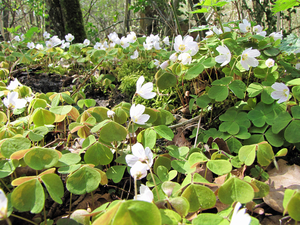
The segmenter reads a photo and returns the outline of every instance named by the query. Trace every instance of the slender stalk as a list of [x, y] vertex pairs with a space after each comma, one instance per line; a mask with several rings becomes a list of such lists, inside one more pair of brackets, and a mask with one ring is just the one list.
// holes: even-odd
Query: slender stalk
[[94, 201], [94, 197], [93, 192], [91, 192], [92, 202], [93, 211], [95, 208]]
[[44, 204], [43, 210], [44, 214], [43, 212], [44, 216], [44, 224], [47, 225], [47, 218], [46, 213], [45, 206]]
[[6, 218], [6, 221], [8, 225], [12, 225], [12, 224], [9, 218]]
[[16, 218], [21, 219], [27, 222], [31, 223], [35, 225], [39, 225], [38, 224], [26, 218], [13, 214], [10, 215]]
[[195, 149], [197, 145], [197, 141], [200, 127], [202, 116], [203, 109], [202, 107], [201, 111], [198, 124], [197, 129], [195, 141], [194, 146]]
[[154, 176], [151, 168], [148, 164], [150, 172], [150, 173], [154, 184], [157, 195], [158, 200], [160, 200], [159, 194], [155, 179], [154, 180]]
[[137, 180], [135, 176], [134, 179], [134, 189], [135, 195], [135, 199], [137, 199]]
[[71, 213], [72, 207], [72, 193], [70, 193], [70, 204], [69, 209], [68, 216], [69, 218]]
[[249, 85], [249, 83], [251, 72], [252, 67], [250, 67], [248, 75], [247, 84], [248, 87]]
[[4, 179], [0, 179], [1, 183], [5, 186], [8, 191], [11, 192], [11, 191], [8, 187], [3, 180]]

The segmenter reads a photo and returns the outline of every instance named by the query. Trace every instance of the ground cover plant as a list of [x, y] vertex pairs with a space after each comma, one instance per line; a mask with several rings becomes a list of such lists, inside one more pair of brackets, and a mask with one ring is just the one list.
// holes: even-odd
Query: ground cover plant
[[[87, 38], [83, 43], [72, 44], [73, 34], [66, 35], [64, 40], [45, 32], [41, 41], [32, 41], [39, 29], [34, 27], [25, 34], [18, 33], [17, 29], [12, 31], [15, 36], [12, 42], [0, 42], [0, 108], [0, 150], [1, 154], [0, 169], [1, 186], [0, 197], [0, 216], [7, 224], [23, 220], [30, 224], [251, 224], [260, 224], [265, 216], [261, 204], [274, 205], [267, 200], [272, 186], [271, 169], [280, 170], [286, 167], [279, 159], [299, 150], [300, 136], [300, 108], [298, 102], [300, 98], [300, 42], [298, 37], [292, 34], [284, 38], [281, 32], [268, 33], [258, 24], [245, 19], [227, 24], [220, 22], [219, 27], [199, 27], [192, 30], [206, 30], [206, 37], [198, 42], [191, 36], [161, 37], [152, 34], [146, 37], [137, 37], [133, 31], [120, 38], [114, 31], [102, 42], [91, 43]], [[24, 85], [12, 74], [16, 69], [29, 76], [31, 71], [37, 68], [43, 72], [65, 74], [75, 71], [84, 75], [72, 77], [70, 87], [64, 91], [42, 93], [33, 91], [33, 85]], [[280, 200], [281, 209], [276, 210], [289, 220], [299, 221], [299, 185], [296, 181], [294, 185], [286, 186]], [[95, 87], [110, 95], [124, 95], [126, 100], [109, 107], [96, 105], [96, 99], [86, 97], [85, 91]], [[175, 117], [179, 111], [187, 118], [178, 121]], [[80, 197], [87, 199], [82, 206], [78, 204]], [[183, 135], [190, 125], [188, 137]]]

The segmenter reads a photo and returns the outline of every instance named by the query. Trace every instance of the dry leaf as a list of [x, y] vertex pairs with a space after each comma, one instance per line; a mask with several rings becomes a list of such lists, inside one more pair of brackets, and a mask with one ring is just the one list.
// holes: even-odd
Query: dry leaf
[[269, 171], [269, 180], [265, 182], [270, 185], [270, 190], [269, 194], [265, 197], [263, 199], [265, 203], [275, 210], [281, 213], [283, 213], [284, 209], [282, 204], [283, 204], [284, 191], [287, 189], [300, 189], [300, 167], [296, 165], [291, 165], [293, 166], [286, 165], [287, 162], [281, 159], [278, 161], [279, 171], [275, 168]]

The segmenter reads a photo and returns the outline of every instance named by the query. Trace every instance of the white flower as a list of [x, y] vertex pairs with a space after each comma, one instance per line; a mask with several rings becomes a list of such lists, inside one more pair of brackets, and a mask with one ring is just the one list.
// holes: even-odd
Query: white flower
[[50, 40], [53, 44], [53, 47], [58, 45], [61, 44], [62, 41], [57, 37], [59, 36], [52, 36], [54, 37], [50, 38]]
[[94, 46], [94, 49], [101, 50], [103, 49], [103, 47], [102, 43], [98, 42], [96, 42]]
[[43, 48], [44, 48], [42, 44], [38, 44], [34, 47], [38, 50], [43, 50]]
[[147, 147], [144, 149], [143, 145], [139, 143], [137, 143], [132, 146], [132, 154], [130, 154], [126, 155], [125, 159], [128, 166], [132, 167], [139, 161], [147, 165], [149, 170], [152, 166], [153, 164], [153, 154], [149, 147]]
[[69, 34], [65, 35], [65, 38], [67, 42], [72, 42], [74, 40], [74, 36], [72, 34], [68, 33]]
[[137, 40], [137, 38], [135, 32], [129, 32], [131, 33], [127, 35], [128, 42], [133, 43]]
[[273, 37], [274, 41], [278, 40], [278, 39], [282, 40], [282, 36], [283, 36], [281, 32], [274, 32], [270, 34], [269, 37]]
[[197, 42], [193, 41], [193, 37], [187, 35], [183, 40], [181, 35], [179, 35], [175, 37], [175, 39], [174, 48], [176, 52], [186, 52], [190, 51], [191, 56], [195, 55], [198, 52], [199, 48]]
[[8, 90], [13, 90], [17, 88], [18, 86], [22, 86], [22, 85], [18, 80], [16, 77], [14, 80], [10, 82], [10, 83], [7, 87]]
[[251, 219], [250, 215], [246, 213], [246, 208], [244, 208], [240, 209], [241, 205], [241, 203], [237, 202], [236, 204], [231, 218], [230, 225], [249, 225], [251, 221]]
[[213, 36], [214, 32], [210, 30], [206, 32], [205, 31], [206, 37], [210, 37]]
[[52, 48], [53, 47], [53, 43], [50, 41], [46, 41], [45, 43], [47, 48]]
[[28, 41], [27, 46], [29, 49], [33, 49], [35, 46], [33, 42], [29, 42]]
[[253, 31], [258, 35], [265, 37], [267, 33], [265, 32], [267, 31], [263, 31], [263, 28], [259, 25], [257, 25], [253, 27]]
[[50, 32], [49, 34], [46, 30], [43, 34], [43, 36], [45, 39], [49, 39], [50, 37]]
[[153, 88], [153, 83], [151, 82], [145, 83], [147, 84], [141, 85], [143, 84], [145, 80], [144, 76], [140, 76], [136, 84], [136, 93], [142, 97], [142, 98], [146, 99], [150, 99], [156, 96], [156, 93], [151, 91], [154, 89]]
[[231, 53], [227, 46], [225, 45], [223, 46], [219, 46], [215, 49], [221, 54], [215, 58], [215, 61], [219, 63], [223, 63], [221, 65], [221, 67], [224, 66], [230, 62], [231, 58]]
[[154, 43], [153, 41], [153, 46], [156, 50], [160, 50], [161, 48], [159, 44], [159, 41], [155, 41]]
[[163, 43], [166, 45], [170, 45], [169, 41], [169, 37], [168, 36], [163, 39]]
[[19, 42], [21, 41], [20, 37], [19, 36], [15, 36], [14, 39], [15, 40]]
[[178, 60], [180, 60], [183, 65], [190, 64], [192, 60], [192, 58], [190, 54], [188, 53], [182, 53], [178, 56]]
[[164, 61], [161, 65], [160, 63], [160, 68], [164, 70], [165, 69], [169, 66], [169, 60]]
[[275, 91], [271, 93], [271, 97], [274, 99], [280, 99], [276, 102], [278, 103], [281, 103], [287, 101], [289, 98], [289, 89], [284, 83], [280, 83], [276, 82], [271, 86]]
[[70, 46], [70, 42], [65, 42], [65, 40], [62, 40], [61, 45], [62, 50], [63, 49], [71, 47]]
[[107, 115], [109, 118], [113, 118], [115, 114], [115, 112], [111, 110], [109, 110], [107, 111]]
[[148, 188], [150, 187], [144, 186], [146, 185], [141, 184], [140, 189], [140, 194], [136, 196], [136, 200], [151, 202], [150, 203], [152, 202], [154, 197], [152, 191]]
[[130, 44], [129, 45], [129, 40], [127, 38], [123, 37], [122, 37], [120, 41], [120, 44], [123, 48], [127, 48]]
[[151, 50], [153, 46], [150, 42], [150, 44], [147, 44], [145, 41], [143, 44], [145, 50]]
[[250, 21], [249, 23], [247, 19], [243, 19], [243, 23], [240, 23], [239, 26], [240, 30], [242, 33], [246, 33], [251, 31], [251, 25]]
[[296, 69], [299, 70], [300, 70], [300, 63], [297, 63], [295, 66]]
[[224, 32], [231, 32], [231, 28], [225, 26], [224, 28], [223, 26]]
[[298, 49], [294, 51], [294, 54], [300, 53], [300, 49]]
[[214, 25], [212, 29], [215, 34], [219, 35], [223, 33], [221, 29], [219, 29], [215, 26]]
[[137, 162], [132, 166], [134, 167], [131, 167], [130, 172], [131, 176], [135, 179], [138, 179], [139, 180], [147, 176], [147, 173], [148, 165], [139, 161]]
[[135, 50], [133, 55], [130, 56], [131, 59], [135, 59], [138, 58], [138, 54], [139, 55], [137, 50]]
[[120, 38], [119, 38], [117, 33], [115, 32], [111, 33], [108, 35], [109, 40], [116, 44], [120, 44]]
[[177, 57], [177, 53], [174, 53], [169, 57], [170, 61], [174, 62], [177, 61], [178, 55]]
[[143, 125], [149, 120], [150, 116], [147, 114], [143, 114], [145, 110], [145, 106], [144, 106], [140, 104], [137, 105], [133, 104], [130, 109], [130, 116], [132, 121], [137, 124], [142, 125]]
[[6, 107], [10, 109], [17, 109], [25, 107], [25, 106], [27, 102], [25, 99], [18, 99], [18, 92], [12, 92], [8, 93], [7, 97], [3, 99], [3, 102]]
[[244, 50], [241, 56], [241, 61], [240, 61], [242, 66], [247, 70], [249, 70], [249, 66], [256, 67], [259, 65], [258, 60], [254, 57], [256, 57], [260, 56], [260, 52], [256, 49], [252, 50], [252, 48], [247, 48], [249, 49]]
[[269, 68], [273, 67], [275, 63], [275, 61], [271, 58], [270, 58], [266, 60], [265, 65]]
[[154, 60], [154, 64], [156, 67], [157, 69], [160, 65], [160, 64], [159, 60], [155, 59]]
[[91, 40], [85, 39], [83, 43], [85, 46], [86, 46], [90, 45], [90, 41]]
[[[7, 215], [8, 200], [6, 196], [5, 195], [5, 194], [1, 188], [0, 191], [0, 220], [6, 219]], [[142, 195], [142, 190], [140, 190], [140, 191]], [[143, 192], [145, 192], [144, 189]]]
[[25, 35], [23, 34], [20, 36], [22, 42], [25, 38]]

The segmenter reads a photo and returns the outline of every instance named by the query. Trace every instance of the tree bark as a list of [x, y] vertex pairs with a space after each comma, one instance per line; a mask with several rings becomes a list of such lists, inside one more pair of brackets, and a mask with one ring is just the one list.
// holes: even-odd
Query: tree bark
[[63, 40], [66, 34], [71, 33], [75, 38], [72, 43], [82, 43], [86, 37], [86, 33], [84, 28], [84, 24], [80, 5], [79, 0], [46, 0], [48, 10], [49, 18], [48, 18], [50, 25], [46, 30], [54, 30], [55, 34], [59, 36]]
[[83, 18], [79, 0], [60, 0], [63, 16], [65, 24], [65, 33], [71, 33], [75, 38], [73, 42], [74, 43], [82, 43], [86, 38], [86, 31], [85, 33]]

